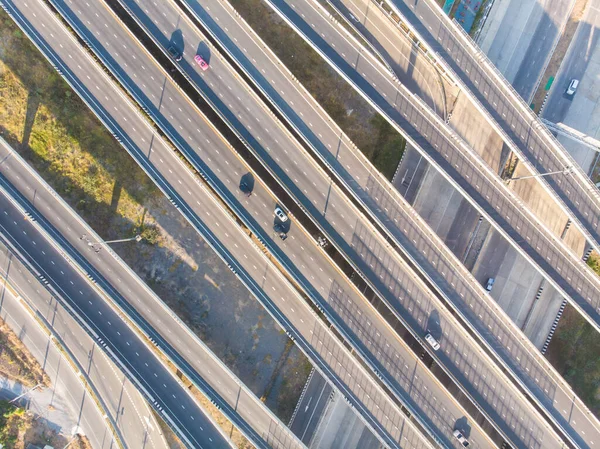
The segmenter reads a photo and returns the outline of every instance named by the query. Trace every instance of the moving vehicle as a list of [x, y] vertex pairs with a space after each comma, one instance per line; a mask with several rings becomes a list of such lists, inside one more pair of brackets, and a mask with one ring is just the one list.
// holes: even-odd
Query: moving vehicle
[[194, 58], [194, 59], [199, 66], [204, 71], [208, 70], [209, 66], [209, 65], [200, 55], [196, 54]]
[[468, 447], [470, 444], [466, 437], [463, 434], [461, 430], [455, 429], [453, 433], [454, 437], [460, 442], [463, 447]]
[[440, 347], [440, 345], [439, 342], [430, 334], [432, 333], [428, 333], [425, 335], [425, 339], [436, 352]]
[[576, 79], [572, 79], [569, 84], [568, 89], [567, 87], [566, 94], [569, 95], [574, 95], [577, 89], [579, 82], [580, 81]]
[[288, 219], [288, 217], [282, 209], [278, 206], [276, 206], [274, 211], [276, 216], [283, 222], [286, 222]]
[[486, 285], [486, 289], [488, 292], [492, 292], [491, 291], [495, 282], [495, 278], [488, 278], [488, 280]]
[[173, 45], [169, 45], [168, 50], [168, 51], [172, 58], [176, 61], [180, 61], [182, 58], [182, 53]]

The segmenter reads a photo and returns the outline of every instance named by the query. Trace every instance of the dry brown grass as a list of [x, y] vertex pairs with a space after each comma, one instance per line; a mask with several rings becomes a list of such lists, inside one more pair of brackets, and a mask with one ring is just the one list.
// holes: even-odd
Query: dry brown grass
[[143, 201], [161, 194], [144, 173], [86, 106], [41, 55], [4, 12], [0, 10], [0, 131], [5, 139], [90, 223], [102, 235], [113, 233], [121, 235], [139, 226], [143, 215]]
[[42, 383], [45, 387], [50, 385], [50, 380], [43, 370], [41, 366], [17, 336], [5, 322], [0, 320], [0, 376], [8, 378], [18, 382], [28, 387], [32, 387], [38, 383]]

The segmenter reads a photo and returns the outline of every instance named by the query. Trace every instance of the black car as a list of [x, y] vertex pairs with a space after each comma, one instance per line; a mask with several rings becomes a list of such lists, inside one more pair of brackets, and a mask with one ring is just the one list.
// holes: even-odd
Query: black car
[[168, 47], [168, 51], [172, 58], [176, 61], [180, 61], [182, 58], [182, 54], [175, 46], [171, 45]]

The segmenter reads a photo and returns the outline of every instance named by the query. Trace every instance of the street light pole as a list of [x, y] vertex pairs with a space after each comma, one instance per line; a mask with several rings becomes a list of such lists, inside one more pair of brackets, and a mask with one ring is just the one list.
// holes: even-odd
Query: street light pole
[[9, 401], [10, 405], [11, 404], [15, 402], [28, 394], [38, 388], [42, 386], [42, 385], [43, 384], [39, 383], [37, 384], [28, 390]]
[[551, 172], [533, 175], [530, 175], [513, 178], [509, 178], [508, 182], [509, 181], [528, 179], [532, 178], [548, 176], [556, 174], [570, 174], [572, 170], [573, 166], [569, 166], [561, 170]]
[[[92, 248], [97, 244], [104, 244], [119, 243], [133, 241], [140, 242], [142, 239], [142, 235], [138, 234], [133, 237], [129, 238], [112, 240], [106, 241], [92, 241], [88, 240], [87, 245]], [[88, 235], [84, 234], [83, 234], [80, 238], [82, 240], [86, 240]], [[95, 248], [95, 251], [98, 252], [100, 251], [100, 248]]]

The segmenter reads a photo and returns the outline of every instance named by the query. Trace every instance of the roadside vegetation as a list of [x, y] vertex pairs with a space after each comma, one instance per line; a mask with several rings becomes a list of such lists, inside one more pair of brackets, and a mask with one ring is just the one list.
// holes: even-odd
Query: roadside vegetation
[[266, 5], [260, 0], [232, 0], [233, 6], [281, 60], [286, 66], [373, 164], [390, 180], [400, 160], [405, 147], [405, 140], [378, 114], [367, 103], [349, 84], [333, 71], [327, 63]]
[[550, 361], [583, 401], [597, 417], [600, 417], [600, 334], [583, 318], [579, 312], [568, 304], [559, 323], [554, 337], [548, 349], [547, 356]]
[[[579, 312], [569, 305], [567, 305], [548, 350], [548, 358], [578, 395], [597, 417], [600, 417], [600, 335], [583, 317]], [[600, 256], [593, 252], [586, 263], [600, 276]]]
[[28, 350], [11, 328], [2, 321], [0, 321], [0, 377], [9, 379], [18, 382], [26, 387], [30, 388], [39, 383], [45, 386], [49, 386], [50, 382], [49, 378], [44, 372], [41, 366]]
[[[219, 258], [186, 223], [146, 175], [22, 33], [5, 12], [0, 10], [0, 135], [21, 154], [46, 181], [105, 239], [128, 237], [142, 231], [143, 243], [114, 246], [118, 253], [193, 330], [204, 329], [209, 310], [196, 314], [199, 302], [209, 306], [212, 321], [200, 335], [206, 337], [205, 342], [227, 363], [221, 348], [230, 344], [220, 330], [235, 321], [239, 340], [244, 341], [247, 322], [238, 321], [241, 315], [248, 320], [263, 310], [230, 272], [224, 268]], [[257, 330], [263, 340], [257, 354], [267, 345], [275, 356], [272, 363], [261, 363], [268, 379], [269, 371], [278, 361], [278, 344], [285, 345], [287, 338], [284, 333], [278, 341], [274, 323], [270, 318], [265, 318], [265, 329]], [[249, 351], [234, 359], [232, 370], [248, 384], [248, 366], [255, 367], [254, 352]], [[214, 409], [225, 431], [242, 447], [251, 447], [240, 434]], [[219, 282], [211, 290], [198, 274], [198, 264]], [[226, 302], [227, 313], [221, 313], [216, 303]], [[22, 382], [33, 385], [38, 382], [32, 378]], [[188, 253], [195, 253], [199, 264]], [[16, 372], [21, 378], [26, 373]], [[204, 398], [207, 407], [212, 407]]]
[[62, 434], [49, 426], [47, 421], [34, 414], [19, 407], [16, 407], [5, 400], [0, 400], [0, 443], [4, 449], [24, 449], [30, 444], [42, 447], [49, 445], [56, 448], [67, 447], [68, 444], [69, 449], [93, 449], [86, 436], [77, 435], [71, 442], [71, 437]]
[[105, 237], [128, 235], [138, 231], [142, 223], [143, 211], [142, 202], [160, 193], [135, 163], [120, 147], [110, 134], [14, 24], [3, 11], [0, 15], [0, 131], [5, 139], [62, 195]]

